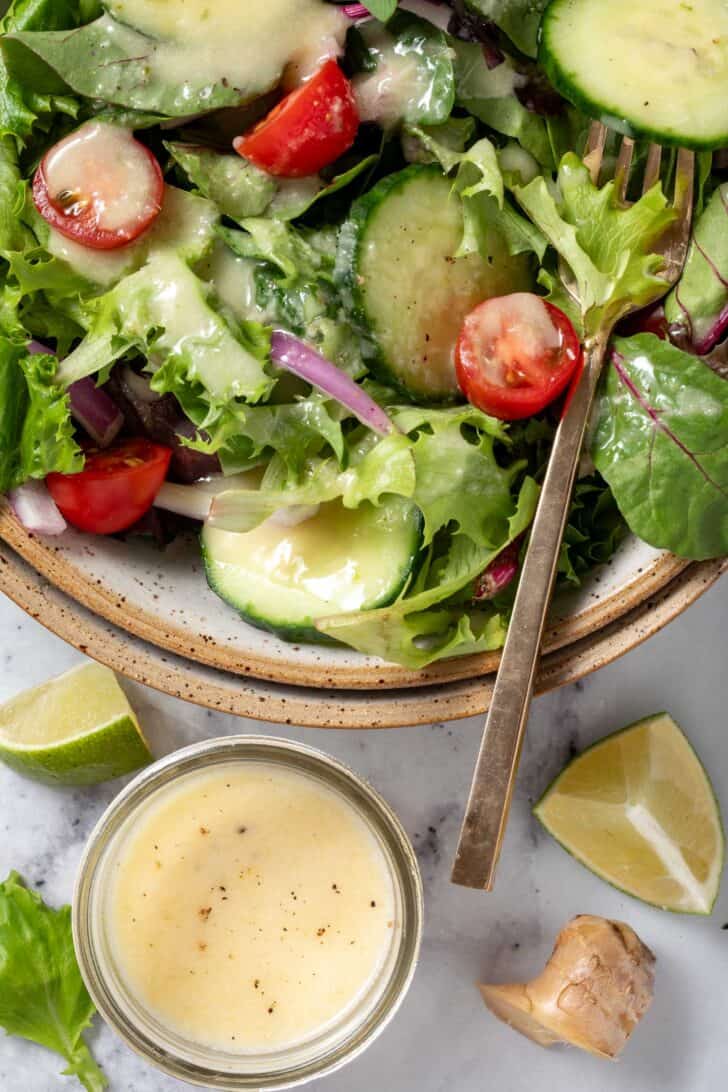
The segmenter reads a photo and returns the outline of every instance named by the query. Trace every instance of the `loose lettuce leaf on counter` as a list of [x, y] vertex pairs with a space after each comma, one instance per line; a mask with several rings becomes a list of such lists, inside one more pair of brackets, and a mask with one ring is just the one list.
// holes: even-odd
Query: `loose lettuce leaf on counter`
[[600, 419], [593, 446], [594, 464], [610, 486], [619, 507], [633, 532], [648, 543], [686, 558], [699, 560], [728, 554], [728, 383], [695, 357], [650, 334], [615, 341], [600, 402]]
[[712, 348], [713, 332], [725, 331], [719, 322], [728, 304], [728, 183], [723, 183], [712, 194], [702, 214], [695, 223], [691, 244], [681, 279], [665, 300], [665, 312], [668, 322], [682, 329], [692, 344], [702, 347], [701, 343], [706, 343]]
[[[507, 615], [494, 606], [477, 609], [463, 609], [462, 599], [478, 576], [506, 545], [522, 535], [532, 520], [538, 496], [538, 485], [530, 478], [525, 478], [516, 501], [511, 502], [510, 515], [502, 530], [500, 540], [494, 548], [479, 546], [465, 534], [455, 535], [446, 554], [425, 567], [425, 584], [386, 608], [324, 618], [317, 622], [317, 628], [325, 635], [340, 640], [362, 652], [415, 669], [419, 669], [446, 657], [489, 651], [502, 646], [507, 628]], [[456, 596], [459, 601], [448, 604]]]
[[13, 30], [2, 39], [2, 52], [11, 82], [33, 87], [41, 95], [65, 95], [70, 90], [81, 96], [148, 114], [174, 118], [239, 105], [269, 89], [252, 82], [248, 87], [236, 87], [229, 81], [215, 81], [194, 75], [194, 50], [189, 50], [184, 83], [170, 77], [174, 65], [168, 63], [169, 54], [177, 48], [174, 44], [158, 42], [105, 14], [93, 22], [73, 30]]
[[94, 1060], [81, 1033], [90, 1025], [95, 1009], [82, 980], [76, 960], [73, 944], [70, 907], [54, 910], [45, 905], [38, 894], [26, 888], [17, 872], [11, 872], [0, 888], [0, 1024], [10, 1034], [25, 1038], [61, 1055], [69, 1063], [63, 1074], [75, 1076], [88, 1092], [102, 1092], [108, 1082]]
[[82, 469], [83, 459], [74, 437], [68, 395], [56, 382], [57, 358], [42, 354], [29, 355], [24, 345], [0, 335], [0, 493], [4, 493], [30, 478], [43, 478], [51, 471], [72, 473]]
[[663, 260], [650, 249], [675, 216], [658, 184], [628, 209], [616, 205], [613, 181], [599, 188], [592, 183], [587, 169], [574, 153], [569, 153], [562, 159], [558, 173], [558, 192], [556, 196], [542, 176], [514, 191], [519, 203], [572, 271], [576, 282], [577, 321], [587, 337], [605, 323], [614, 321], [630, 309], [645, 305], [658, 296], [663, 283], [657, 275]]

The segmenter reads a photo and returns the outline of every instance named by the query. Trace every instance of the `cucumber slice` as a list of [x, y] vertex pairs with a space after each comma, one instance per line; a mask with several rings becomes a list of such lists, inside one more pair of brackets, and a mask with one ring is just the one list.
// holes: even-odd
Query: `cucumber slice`
[[555, 87], [578, 108], [630, 136], [648, 136], [663, 144], [679, 144], [697, 149], [718, 147], [728, 143], [728, 6], [724, 0], [692, 0], [688, 3], [642, 0], [551, 0], [541, 24], [539, 59]]
[[340, 231], [337, 267], [352, 313], [370, 347], [373, 370], [418, 401], [447, 401], [459, 394], [452, 352], [464, 317], [475, 305], [490, 297], [532, 288], [529, 259], [525, 256], [511, 257], [500, 234], [493, 229], [485, 240], [488, 257], [475, 254], [454, 258], [463, 237], [462, 205], [450, 182], [437, 165], [414, 165], [384, 179], [353, 205], [350, 217]]
[[379, 508], [365, 502], [355, 509], [345, 509], [339, 500], [322, 505], [315, 516], [294, 526], [282, 526], [271, 520], [243, 535], [208, 526], [203, 529], [201, 541], [207, 579], [212, 589], [252, 624], [292, 641], [322, 641], [322, 635], [315, 629], [315, 619], [330, 615], [385, 606], [398, 597], [413, 572], [422, 545], [422, 518], [419, 509], [406, 499], [392, 495]]

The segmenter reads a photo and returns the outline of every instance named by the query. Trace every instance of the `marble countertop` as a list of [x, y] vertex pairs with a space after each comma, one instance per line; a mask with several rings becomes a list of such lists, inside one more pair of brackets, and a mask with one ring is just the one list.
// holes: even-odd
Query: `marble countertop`
[[[201, 709], [132, 684], [125, 684], [157, 756], [200, 738], [246, 731], [269, 731], [306, 741], [344, 759], [371, 781], [397, 809], [417, 849], [425, 885], [426, 929], [421, 959], [412, 989], [395, 1021], [360, 1059], [332, 1076], [308, 1087], [317, 1092], [521, 1092], [525, 1089], [553, 1092], [576, 1087], [582, 1092], [713, 1092], [724, 1085], [728, 1064], [724, 979], [728, 964], [728, 883], [709, 919], [672, 915], [644, 906], [599, 881], [558, 847], [531, 817], [530, 806], [569, 757], [599, 737], [655, 710], [666, 709], [682, 724], [711, 773], [719, 799], [728, 814], [728, 736], [725, 623], [728, 612], [728, 580], [724, 579], [676, 622], [633, 653], [580, 683], [539, 699], [534, 706], [495, 894], [487, 895], [453, 887], [447, 880], [479, 735], [479, 718], [444, 725], [379, 732], [270, 728]], [[560, 926], [578, 911], [626, 919], [658, 956], [655, 1003], [617, 1066], [562, 1047], [545, 1052], [495, 1021], [484, 1009], [474, 981], [525, 980], [541, 969]], [[115, 783], [84, 790], [46, 788], [0, 767], [0, 878], [14, 867], [54, 905], [68, 900], [84, 840], [119, 786]], [[81, 656], [0, 597], [0, 700], [73, 665]], [[58, 1059], [38, 1047], [0, 1034], [0, 1089], [4, 1092], [72, 1092], [77, 1083], [59, 1075]], [[97, 1026], [91, 1035], [94, 1051], [108, 1074], [113, 1092], [175, 1092], [187, 1087], [145, 1066], [108, 1029]]]

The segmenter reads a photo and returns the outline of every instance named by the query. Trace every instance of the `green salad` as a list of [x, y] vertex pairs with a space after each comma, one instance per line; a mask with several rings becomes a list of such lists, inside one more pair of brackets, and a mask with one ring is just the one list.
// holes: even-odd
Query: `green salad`
[[[696, 560], [728, 554], [728, 158], [715, 148], [728, 144], [728, 11], [716, 0], [674, 6], [606, 0], [408, 0], [339, 5], [322, 0], [218, 0], [13, 0], [2, 21], [0, 43], [0, 489], [27, 530], [53, 536], [71, 527], [94, 534], [153, 534], [162, 541], [198, 530], [209, 586], [246, 620], [291, 640], [335, 641], [409, 667], [501, 646], [546, 462], [565, 397], [580, 377], [581, 347], [603, 321], [651, 300], [662, 261], [652, 250], [674, 217], [668, 199], [677, 144], [698, 150], [693, 239], [683, 276], [663, 305], [631, 316], [612, 340], [559, 562], [559, 579], [572, 586], [611, 556], [629, 529], [650, 545]], [[580, 158], [593, 116], [635, 137], [635, 197], [651, 136], [667, 146], [661, 181], [627, 208], [617, 203], [613, 182], [595, 185]], [[621, 138], [613, 130], [605, 154], [607, 165]], [[559, 274], [568, 265], [570, 293]]]

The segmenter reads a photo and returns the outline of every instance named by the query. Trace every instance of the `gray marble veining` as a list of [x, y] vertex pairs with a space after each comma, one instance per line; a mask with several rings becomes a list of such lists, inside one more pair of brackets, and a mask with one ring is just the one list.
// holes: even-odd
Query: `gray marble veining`
[[[725, 1005], [728, 953], [728, 885], [711, 917], [703, 919], [665, 914], [627, 898], [596, 879], [559, 848], [531, 817], [530, 807], [569, 757], [606, 733], [657, 709], [668, 708], [688, 733], [712, 775], [718, 795], [728, 813], [728, 733], [725, 620], [728, 615], [728, 581], [724, 581], [668, 629], [620, 661], [579, 684], [539, 699], [534, 707], [495, 894], [489, 896], [452, 887], [447, 879], [480, 728], [478, 719], [428, 727], [369, 733], [285, 728], [279, 734], [305, 740], [342, 758], [364, 774], [396, 807], [417, 849], [426, 888], [426, 935], [413, 988], [396, 1020], [364, 1056], [334, 1076], [310, 1086], [314, 1092], [489, 1092], [560, 1092], [567, 1087], [589, 1092], [716, 1092], [725, 1085], [728, 1068]], [[617, 1067], [566, 1048], [541, 1051], [496, 1022], [482, 1006], [474, 981], [529, 978], [542, 967], [559, 926], [577, 911], [627, 919], [658, 955], [657, 1000]], [[115, 784], [84, 790], [51, 789], [26, 780], [0, 766], [0, 878], [14, 867], [54, 905], [69, 899], [76, 865], [86, 836], [119, 787]], [[0, 601], [0, 699], [73, 665], [80, 656], [4, 600]], [[157, 756], [200, 738], [243, 731], [278, 731], [220, 714], [213, 714], [132, 684], [125, 684]], [[75, 1081], [60, 1077], [58, 1060], [40, 1048], [0, 1034], [0, 1092], [73, 1092]], [[113, 1092], [175, 1092], [187, 1087], [148, 1068], [103, 1027], [97, 1026], [91, 1036], [95, 1052], [108, 1074]]]

